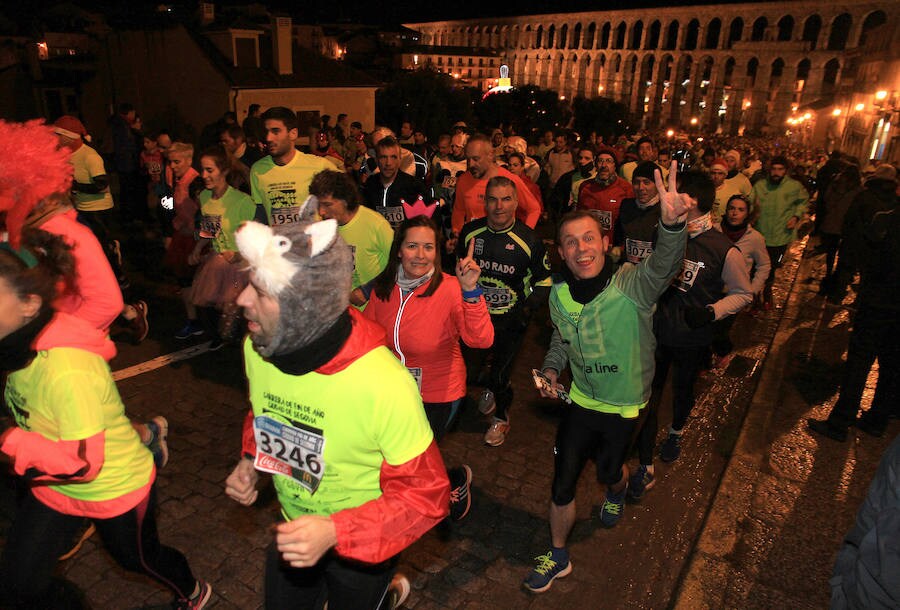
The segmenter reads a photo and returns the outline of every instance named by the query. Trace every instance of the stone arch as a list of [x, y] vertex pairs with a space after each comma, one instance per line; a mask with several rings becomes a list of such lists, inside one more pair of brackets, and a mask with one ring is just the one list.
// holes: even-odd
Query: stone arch
[[519, 38], [519, 44], [520, 48], [525, 49], [531, 48], [531, 43], [532, 29], [530, 24], [527, 24], [523, 30]]
[[466, 46], [476, 47], [480, 46], [481, 42], [480, 38], [481, 34], [481, 26], [477, 26], [469, 30], [468, 41]]
[[582, 41], [582, 49], [593, 49], [595, 44], [596, 32], [597, 27], [595, 22], [591, 22], [588, 27], [585, 35]]
[[795, 23], [794, 18], [790, 15], [784, 15], [777, 23], [777, 32], [776, 41], [791, 41], [793, 38], [793, 32]]
[[543, 46], [543, 25], [538, 25], [536, 32], [535, 39], [532, 48], [537, 49]]
[[732, 48], [733, 43], [741, 41], [743, 36], [744, 22], [743, 18], [737, 17], [730, 22], [728, 38], [726, 45], [727, 48]]
[[582, 24], [580, 23], [576, 23], [573, 29], [572, 34], [568, 47], [570, 49], [576, 49], [580, 48], [581, 44], [582, 30]]
[[551, 24], [547, 30], [547, 38], [545, 46], [546, 48], [550, 49], [554, 48], [556, 40], [556, 28], [554, 24]]
[[677, 20], [673, 20], [667, 27], [666, 38], [663, 48], [666, 50], [676, 50], [679, 28], [679, 23]]
[[706, 29], [706, 35], [703, 48], [708, 49], [718, 49], [721, 32], [722, 22], [720, 18], [716, 17], [709, 22]]
[[488, 34], [488, 48], [496, 48], [502, 46], [502, 42], [500, 34], [500, 30], [497, 26], [492, 27]]
[[499, 27], [498, 40], [498, 46], [503, 49], [514, 47], [511, 43], [511, 39], [510, 32], [511, 28], [506, 25]]
[[[602, 53], [598, 53], [591, 63], [591, 73], [592, 77], [591, 82], [591, 86], [596, 88], [596, 95], [603, 96], [606, 92], [606, 85], [604, 82], [604, 70], [606, 63], [606, 56]], [[593, 90], [590, 95], [594, 95]]]
[[810, 50], [815, 50], [817, 47], [818, 41], [822, 26], [822, 18], [817, 14], [813, 14], [805, 20], [802, 36], [802, 40], [810, 43]]
[[798, 81], [808, 81], [811, 68], [811, 62], [809, 58], [805, 58], [798, 62], [796, 69], [795, 78]]
[[618, 49], [624, 49], [625, 47], [627, 26], [625, 22], [621, 21], [616, 28], [613, 48]]
[[641, 48], [641, 41], [643, 34], [644, 26], [642, 20], [638, 20], [632, 25], [631, 32], [630, 41], [628, 48], [633, 50], [637, 50]]
[[553, 62], [553, 68], [551, 71], [549, 88], [553, 89], [559, 92], [560, 91], [565, 80], [564, 65], [565, 67], [565, 57], [563, 53], [559, 52]]
[[637, 88], [637, 102], [636, 107], [631, 110], [645, 116], [650, 112], [652, 101], [648, 94], [654, 79], [654, 70], [656, 63], [655, 56], [651, 53], [646, 53], [642, 58]]
[[690, 21], [687, 27], [682, 47], [683, 50], [695, 50], [698, 44], [699, 30], [700, 26], [699, 21], [695, 18]]
[[568, 24], [563, 24], [559, 31], [558, 41], [556, 47], [559, 49], [566, 49], [568, 41]]
[[729, 56], [724, 63], [722, 86], [725, 87], [730, 87], [734, 85], [734, 69], [736, 65], [736, 61], [733, 57]]
[[768, 85], [769, 91], [776, 91], [780, 86], [785, 66], [785, 60], [778, 56], [772, 63], [770, 69], [770, 79]]
[[[631, 98], [635, 91], [635, 79], [638, 73], [638, 59], [636, 53], [632, 53], [625, 59], [625, 67], [622, 81], [621, 98], [629, 103]], [[627, 106], [631, 106], [630, 102]]]
[[611, 30], [611, 26], [610, 22], [606, 22], [601, 29], [600, 43], [597, 48], [605, 49], [609, 48]]
[[879, 9], [868, 14], [863, 21], [859, 39], [856, 46], [860, 47], [864, 45], [871, 30], [884, 24], [887, 19], [886, 14]]
[[833, 50], [845, 50], [852, 25], [852, 16], [848, 13], [843, 13], [834, 18], [831, 24], [831, 29], [826, 49], [830, 51]]
[[759, 69], [759, 61], [757, 57], [752, 57], [747, 64], [746, 76], [747, 80], [747, 88], [755, 88]]
[[651, 50], [659, 48], [660, 44], [661, 26], [661, 22], [658, 20], [654, 20], [651, 24], [646, 38], [645, 39], [644, 49]]
[[542, 63], [540, 71], [540, 87], [545, 88], [549, 87], [551, 67], [552, 67], [552, 55], [548, 53], [544, 57]]
[[838, 76], [840, 71], [840, 63], [837, 58], [833, 58], [824, 64], [822, 83], [821, 95], [826, 96], [831, 94], [835, 91], [838, 80]]
[[764, 41], [766, 32], [768, 26], [768, 20], [765, 16], [761, 16], [755, 20], [752, 27], [750, 40], [754, 42]]
[[607, 70], [608, 78], [608, 84], [606, 89], [609, 96], [615, 98], [619, 92], [617, 85], [620, 78], [622, 59], [620, 53], [615, 53], [610, 59]]
[[589, 73], [591, 65], [591, 57], [589, 53], [584, 53], [581, 58], [578, 65], [578, 73], [575, 90], [575, 95], [577, 96], [588, 97], [591, 92], [588, 89]]

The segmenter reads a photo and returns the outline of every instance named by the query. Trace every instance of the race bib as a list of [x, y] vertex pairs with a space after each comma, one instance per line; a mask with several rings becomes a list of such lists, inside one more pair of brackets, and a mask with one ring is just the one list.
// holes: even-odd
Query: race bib
[[405, 215], [402, 206], [398, 206], [382, 207], [380, 206], [375, 209], [390, 223], [393, 228], [395, 228], [405, 219]]
[[513, 294], [511, 290], [507, 288], [497, 287], [488, 287], [482, 286], [484, 294], [485, 300], [488, 306], [489, 310], [494, 310], [508, 308], [513, 302]]
[[267, 416], [263, 415], [254, 418], [253, 426], [257, 449], [254, 465], [257, 470], [290, 477], [314, 494], [323, 479], [325, 465], [323, 460], [324, 444], [325, 440], [321, 430], [304, 427], [295, 427], [275, 420]]
[[598, 219], [603, 230], [608, 231], [612, 229], [612, 213], [607, 210], [590, 210]]
[[417, 384], [420, 394], [422, 387], [422, 367], [406, 367], [415, 380]]
[[199, 233], [200, 237], [212, 239], [216, 238], [221, 230], [222, 219], [221, 215], [203, 215], [200, 224], [200, 229]]
[[653, 243], [649, 241], [637, 240], [629, 238], [626, 238], [626, 261], [637, 264], [649, 256], [653, 253]]
[[456, 187], [457, 180], [456, 176], [445, 176], [442, 182], [441, 186], [444, 188], [452, 189]]
[[700, 270], [704, 267], [704, 263], [700, 262], [691, 261], [687, 259], [683, 259], [683, 264], [680, 272], [673, 281], [675, 287], [686, 293], [693, 285]]
[[301, 209], [298, 205], [293, 207], [289, 207], [273, 208], [271, 214], [272, 218], [271, 225], [285, 225], [299, 222]]

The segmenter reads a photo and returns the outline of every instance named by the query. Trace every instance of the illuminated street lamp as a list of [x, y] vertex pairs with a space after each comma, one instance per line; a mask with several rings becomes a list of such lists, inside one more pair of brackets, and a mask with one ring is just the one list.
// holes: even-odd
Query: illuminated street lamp
[[887, 96], [888, 92], [885, 90], [879, 90], [875, 95], [876, 100], [881, 101], [885, 100]]
[[692, 117], [690, 120], [690, 124], [693, 125], [697, 125], [698, 121], [699, 120], [695, 117]]
[[674, 135], [674, 130], [670, 130], [672, 129], [668, 130], [666, 134], [668, 138], [672, 138]]
[[862, 103], [858, 103], [857, 105], [856, 103], [855, 110], [858, 112], [860, 112], [864, 110], [865, 106], [866, 105]]
[[842, 111], [840, 108], [834, 108], [832, 112], [832, 116], [837, 117], [841, 115]]

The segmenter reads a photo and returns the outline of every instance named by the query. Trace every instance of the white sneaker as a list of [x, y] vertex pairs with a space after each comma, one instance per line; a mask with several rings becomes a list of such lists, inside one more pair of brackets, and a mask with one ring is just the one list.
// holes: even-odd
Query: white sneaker
[[478, 403], [478, 410], [485, 415], [490, 415], [496, 410], [496, 404], [494, 394], [490, 389], [484, 389], [481, 394]]
[[394, 610], [400, 607], [408, 597], [411, 589], [408, 579], [402, 573], [396, 573], [393, 577], [388, 589], [386, 597], [386, 605], [384, 606], [386, 610]]

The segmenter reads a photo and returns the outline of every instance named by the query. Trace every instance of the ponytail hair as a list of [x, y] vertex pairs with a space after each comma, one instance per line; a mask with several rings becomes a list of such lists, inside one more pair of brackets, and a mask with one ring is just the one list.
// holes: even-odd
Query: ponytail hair
[[57, 286], [61, 281], [68, 285], [74, 284], [75, 265], [71, 247], [60, 237], [40, 229], [27, 228], [22, 232], [22, 248], [25, 252], [21, 254], [10, 248], [0, 248], [0, 277], [12, 287], [21, 301], [32, 295], [38, 295], [42, 300], [42, 311], [49, 309], [57, 294]]

